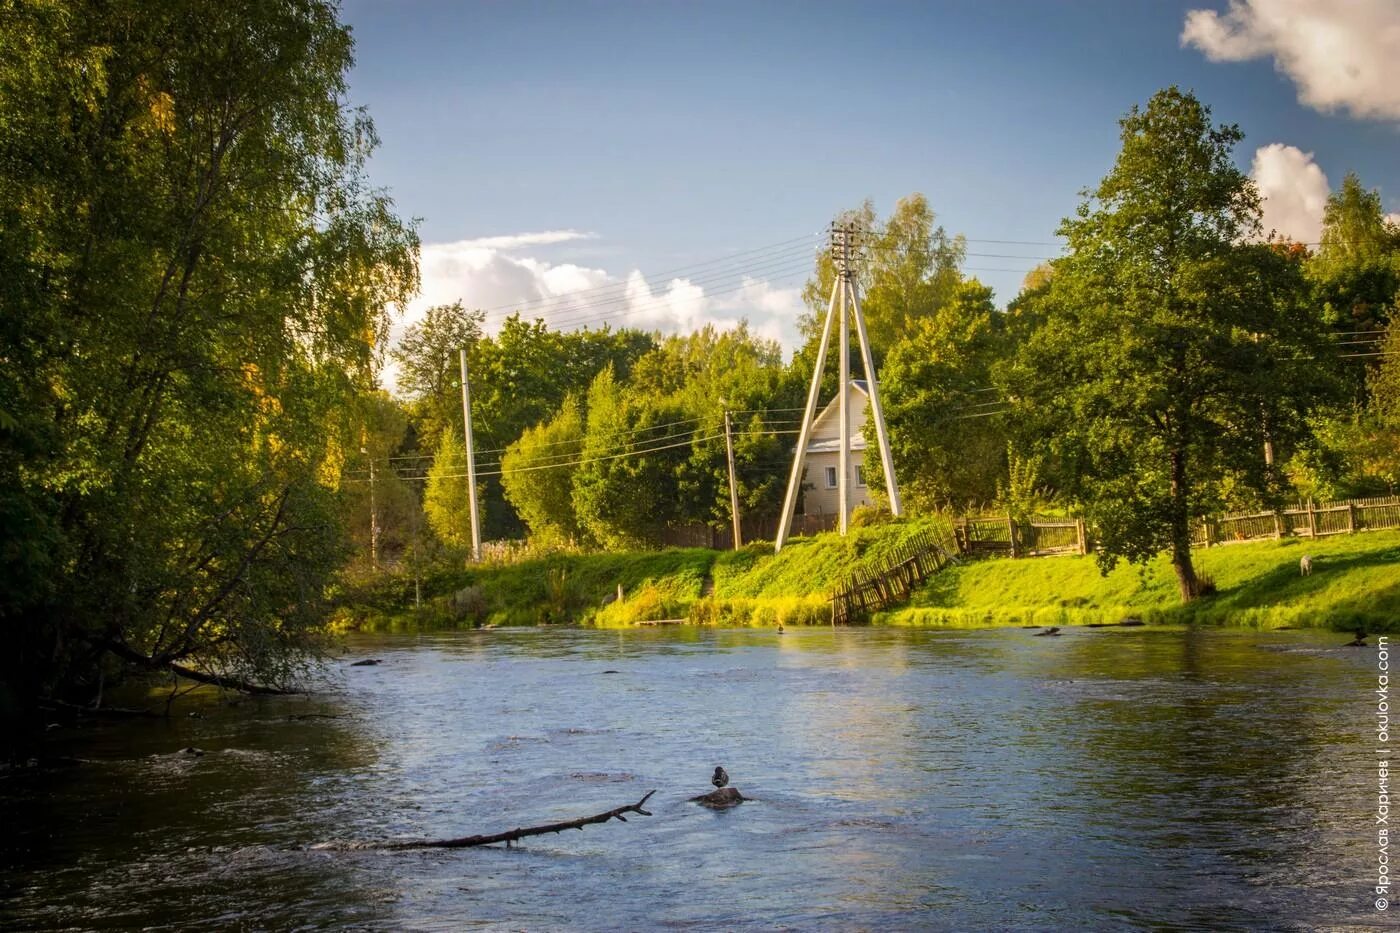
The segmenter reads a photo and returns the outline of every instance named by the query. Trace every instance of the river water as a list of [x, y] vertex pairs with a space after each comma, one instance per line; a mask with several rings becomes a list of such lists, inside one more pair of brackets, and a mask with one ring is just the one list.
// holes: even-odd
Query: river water
[[[884, 629], [718, 630], [679, 628], [627, 632], [549, 629], [352, 639], [317, 696], [223, 702], [215, 695], [175, 704], [175, 717], [54, 731], [48, 753], [82, 758], [81, 765], [0, 779], [0, 923], [17, 928], [657, 929], [1043, 929], [1077, 927], [1208, 929], [1371, 929], [1390, 919], [1375, 910], [1376, 649], [1344, 649], [1336, 633], [1073, 628], [1053, 639], [1018, 630], [939, 632]], [[312, 849], [318, 843], [464, 835], [580, 817], [634, 801], [653, 788], [652, 815], [529, 840], [516, 847], [395, 852]], [[752, 802], [718, 813], [691, 804], [718, 763]]]

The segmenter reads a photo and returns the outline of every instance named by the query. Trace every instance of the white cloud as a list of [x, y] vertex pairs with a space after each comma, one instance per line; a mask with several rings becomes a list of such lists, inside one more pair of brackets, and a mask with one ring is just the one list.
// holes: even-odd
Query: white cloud
[[[746, 319], [755, 334], [779, 341], [789, 351], [798, 345], [797, 317], [803, 311], [799, 288], [779, 288], [766, 280], [745, 276], [728, 281], [706, 272], [707, 286], [681, 277], [653, 286], [639, 269], [623, 275], [571, 263], [555, 263], [516, 252], [525, 248], [594, 237], [574, 231], [551, 231], [425, 244], [420, 251], [420, 294], [407, 305], [391, 331], [391, 344], [399, 339], [405, 328], [420, 319], [428, 307], [460, 301], [467, 307], [487, 310], [487, 331], [495, 329], [504, 318], [518, 309], [527, 318], [541, 317], [553, 327], [567, 330], [606, 323], [668, 333], [687, 333], [708, 324], [728, 330]], [[395, 386], [394, 366], [389, 362], [380, 380], [385, 386]]]
[[462, 241], [450, 245], [459, 247], [508, 250], [532, 246], [551, 245], [566, 242], [596, 238], [596, 234], [571, 230], [545, 231], [478, 238]]
[[1400, 3], [1395, 0], [1230, 0], [1225, 14], [1207, 9], [1189, 10], [1180, 39], [1183, 46], [1196, 46], [1212, 61], [1241, 61], [1272, 56], [1276, 68], [1296, 83], [1300, 102], [1324, 112], [1346, 111], [1357, 117], [1400, 120]]
[[1281, 143], [1273, 143], [1256, 150], [1250, 174], [1263, 197], [1262, 226], [1265, 236], [1273, 231], [1301, 243], [1316, 243], [1320, 237], [1327, 198], [1330, 190], [1326, 175], [1313, 159], [1313, 155]]

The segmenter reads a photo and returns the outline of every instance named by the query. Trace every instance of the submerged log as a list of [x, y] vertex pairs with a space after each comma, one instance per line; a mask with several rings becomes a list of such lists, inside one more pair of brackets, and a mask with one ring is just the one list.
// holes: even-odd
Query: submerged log
[[708, 793], [691, 798], [691, 802], [695, 802], [712, 809], [726, 809], [738, 805], [747, 799], [735, 787], [725, 786]]
[[487, 835], [477, 835], [450, 839], [422, 840], [379, 844], [370, 847], [391, 850], [402, 850], [436, 848], [463, 848], [487, 845], [504, 842], [508, 845], [522, 838], [549, 833], [559, 833], [571, 829], [582, 830], [585, 825], [604, 823], [614, 819], [624, 822], [628, 822], [624, 814], [635, 813], [645, 816], [653, 815], [643, 807], [655, 791], [649, 792], [636, 803], [623, 806], [595, 815], [565, 822], [516, 829], [506, 832]]

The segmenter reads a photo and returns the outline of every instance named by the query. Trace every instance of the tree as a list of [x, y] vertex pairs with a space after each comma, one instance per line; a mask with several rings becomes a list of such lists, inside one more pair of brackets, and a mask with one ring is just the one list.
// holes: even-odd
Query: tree
[[413, 404], [418, 437], [423, 449], [435, 449], [442, 432], [461, 427], [459, 350], [473, 347], [482, 337], [485, 312], [477, 310], [467, 311], [459, 301], [449, 305], [428, 307], [420, 321], [408, 327], [390, 354], [397, 367], [396, 379], [398, 392]]
[[91, 700], [106, 675], [131, 666], [215, 679], [282, 683], [318, 637], [323, 584], [346, 555], [336, 489], [351, 439], [343, 413], [368, 389], [389, 322], [384, 309], [416, 288], [416, 238], [364, 176], [375, 139], [372, 123], [344, 103], [353, 43], [328, 2], [112, 4], [55, 0], [10, 7], [0, 23], [0, 304], [0, 516], [23, 588], [0, 587], [0, 615], [12, 636], [0, 672], [12, 703], [47, 694]]
[[1262, 451], [1269, 442], [1283, 455], [1306, 431], [1306, 414], [1327, 395], [1319, 362], [1327, 346], [1320, 319], [1308, 311], [1300, 261], [1292, 251], [1249, 241], [1258, 232], [1259, 198], [1253, 184], [1235, 167], [1231, 151], [1243, 136], [1235, 125], [1212, 126], [1209, 108], [1173, 87], [1155, 94], [1144, 109], [1133, 108], [1121, 122], [1122, 147], [1113, 169], [1059, 230], [1069, 241], [1069, 255], [1055, 262], [1039, 326], [998, 378], [1016, 406], [1015, 421], [1041, 429], [1033, 440], [1040, 456], [1052, 462], [1097, 527], [1105, 570], [1121, 557], [1141, 562], [1161, 550], [1169, 550], [1183, 600], [1193, 599], [1201, 590], [1190, 555], [1191, 521], [1220, 502], [1222, 477], [1271, 498], [1281, 492], [1281, 474], [1267, 467]]
[[445, 431], [440, 436], [436, 455], [427, 475], [423, 506], [430, 528], [441, 542], [455, 548], [466, 549], [472, 546], [469, 487], [465, 474], [467, 466], [465, 444], [451, 431]]
[[681, 464], [687, 459], [692, 432], [676, 424], [684, 420], [682, 410], [667, 404], [649, 404], [649, 400], [632, 401], [609, 366], [596, 377], [588, 392], [586, 428], [579, 467], [574, 479], [572, 499], [579, 524], [603, 547], [615, 550], [645, 547], [655, 542], [660, 530], [675, 521], [681, 506], [676, 493], [676, 477]]
[[[994, 309], [992, 290], [974, 279], [960, 284], [951, 300], [894, 344], [881, 373], [881, 384], [894, 461], [903, 495], [912, 507], [925, 509], [991, 502], [1005, 471], [1005, 437], [999, 413], [1004, 407], [990, 375], [1004, 348], [1002, 315]], [[867, 471], [873, 489], [882, 488], [883, 474], [876, 456], [878, 445], [873, 419], [866, 422]]]
[[[479, 337], [469, 344], [468, 361], [473, 413], [473, 432], [480, 466], [494, 461], [493, 452], [502, 451], [527, 429], [551, 417], [569, 393], [584, 393], [597, 373], [610, 364], [624, 378], [636, 360], [656, 345], [653, 336], [639, 331], [602, 329], [564, 332], [550, 330], [542, 320], [526, 321], [517, 314], [507, 318], [494, 335]], [[434, 450], [439, 432], [462, 433], [460, 386], [455, 351], [450, 345], [470, 332], [474, 324], [463, 329], [437, 328], [440, 338], [419, 340], [398, 348], [404, 367], [427, 377], [417, 381], [414, 423], [420, 454]], [[487, 475], [480, 481], [483, 534], [486, 538], [515, 536], [524, 532], [520, 519], [505, 497], [498, 477]], [[453, 355], [451, 365], [443, 366], [443, 348]], [[454, 305], [439, 309], [450, 318], [456, 314]]]
[[502, 460], [502, 483], [507, 500], [527, 524], [532, 540], [547, 546], [580, 542], [586, 536], [575, 515], [572, 497], [573, 480], [578, 468], [576, 464], [583, 447], [583, 418], [577, 397], [569, 395], [552, 419], [526, 430], [518, 440], [509, 446]]

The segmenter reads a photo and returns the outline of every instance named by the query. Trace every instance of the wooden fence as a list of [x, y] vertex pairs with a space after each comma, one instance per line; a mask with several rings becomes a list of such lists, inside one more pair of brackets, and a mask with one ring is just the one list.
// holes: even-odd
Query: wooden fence
[[1204, 546], [1265, 538], [1300, 537], [1316, 538], [1362, 531], [1400, 528], [1400, 497], [1392, 496], [1320, 504], [1311, 502], [1297, 503], [1277, 511], [1230, 514], [1198, 522], [1193, 529], [1193, 546]]
[[929, 532], [921, 532], [873, 566], [858, 569], [838, 584], [830, 595], [832, 625], [868, 620], [872, 613], [908, 599], [913, 590], [952, 560], [947, 548]]
[[[1329, 503], [1300, 502], [1276, 511], [1232, 513], [1195, 522], [1192, 529], [1192, 546], [1199, 547], [1243, 541], [1289, 537], [1317, 538], [1363, 531], [1400, 528], [1400, 495]], [[1027, 520], [1014, 520], [1008, 517], [986, 518], [961, 518], [954, 521], [954, 534], [958, 552], [965, 554], [1008, 554], [1013, 557], [1088, 553], [1091, 548], [1090, 533], [1082, 520], [1034, 516]]]
[[1085, 526], [1082, 520], [1034, 516], [1029, 519], [1019, 521], [1011, 518], [959, 519], [954, 523], [955, 542], [960, 553], [968, 554], [987, 553], [1007, 553], [1013, 557], [1087, 553], [1088, 544]]

